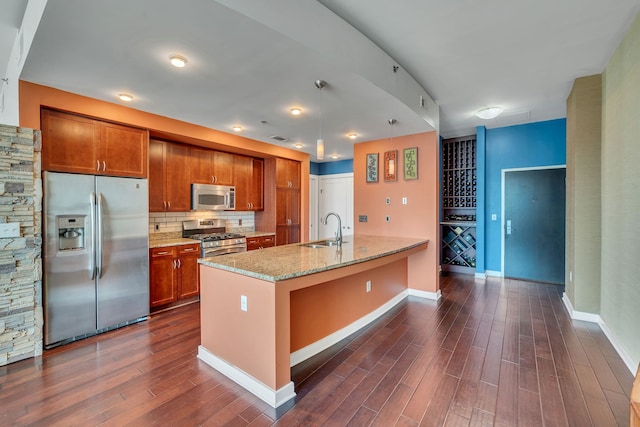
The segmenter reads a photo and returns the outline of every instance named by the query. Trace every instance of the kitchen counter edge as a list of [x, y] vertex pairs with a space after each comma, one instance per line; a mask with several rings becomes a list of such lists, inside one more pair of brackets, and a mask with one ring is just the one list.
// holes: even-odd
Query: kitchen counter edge
[[[199, 264], [209, 267], [220, 269], [271, 282], [277, 282], [331, 270], [369, 261], [412, 249], [429, 243], [429, 239], [403, 238], [390, 238], [382, 236], [362, 236], [370, 239], [373, 238], [388, 246], [387, 248], [369, 255], [362, 255], [344, 262], [328, 263], [319, 262], [307, 268], [280, 274], [269, 274], [261, 273], [260, 264], [239, 267], [237, 261], [243, 261], [237, 257], [257, 252], [254, 256], [266, 257], [273, 254], [273, 258], [269, 259], [269, 265], [277, 261], [280, 251], [286, 250], [290, 256], [292, 251], [297, 251], [301, 256], [309, 251], [321, 251], [326, 250], [332, 257], [335, 252], [335, 248], [312, 249], [305, 246], [309, 242], [278, 246], [260, 251], [254, 251], [217, 257], [202, 258], [198, 260]], [[354, 243], [350, 242], [343, 244], [343, 248]], [[394, 244], [400, 241], [404, 242], [401, 244]]]

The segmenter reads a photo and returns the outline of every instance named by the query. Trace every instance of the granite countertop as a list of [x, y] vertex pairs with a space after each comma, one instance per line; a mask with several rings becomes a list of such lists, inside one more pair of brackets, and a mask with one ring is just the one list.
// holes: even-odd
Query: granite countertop
[[179, 238], [155, 238], [157, 239], [151, 238], [149, 240], [149, 249], [158, 248], [172, 246], [180, 245], [195, 244], [193, 243], [199, 244], [200, 242], [198, 240], [178, 237]]
[[271, 235], [275, 235], [275, 232], [252, 231], [251, 231], [249, 232], [241, 232], [239, 233], [243, 235], [247, 238], [256, 237], [268, 236]]
[[273, 247], [260, 250], [199, 259], [199, 263], [205, 266], [221, 269], [272, 282], [284, 280], [329, 270], [363, 262], [386, 256], [416, 247], [429, 242], [425, 239], [378, 236], [360, 235], [345, 236], [341, 251], [337, 251], [335, 246], [318, 248], [311, 248], [304, 245], [314, 242], [300, 243]]

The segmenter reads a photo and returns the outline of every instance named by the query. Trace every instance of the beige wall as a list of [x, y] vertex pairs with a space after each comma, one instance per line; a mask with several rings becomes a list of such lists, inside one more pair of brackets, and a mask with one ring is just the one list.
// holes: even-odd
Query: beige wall
[[602, 131], [602, 231], [601, 316], [607, 326], [615, 335], [636, 364], [640, 361], [640, 336], [637, 329], [640, 324], [640, 236], [640, 15], [638, 15], [606, 67], [603, 76]]
[[601, 262], [600, 257], [601, 235], [601, 193], [600, 188], [602, 89], [602, 75], [595, 75], [576, 79], [567, 102], [567, 135], [566, 148], [567, 152], [566, 225], [566, 265], [565, 290], [575, 309], [582, 312], [600, 313], [600, 288]]
[[[439, 144], [436, 132], [425, 133], [365, 142], [354, 145], [354, 232], [358, 234], [425, 238], [430, 240], [427, 250], [409, 257], [409, 288], [429, 292], [439, 291], [438, 252], [439, 228], [438, 224], [439, 188]], [[403, 148], [418, 147], [418, 179], [405, 181], [402, 173], [403, 163], [402, 159]], [[398, 149], [397, 181], [384, 182], [383, 164], [384, 152]], [[367, 153], [379, 153], [379, 181], [374, 183], [366, 183], [366, 157]], [[358, 222], [359, 215], [367, 215], [367, 222]], [[385, 205], [385, 197], [391, 197], [391, 205]], [[402, 197], [407, 197], [408, 204], [402, 205]], [[390, 222], [385, 222], [386, 215], [390, 216]]]

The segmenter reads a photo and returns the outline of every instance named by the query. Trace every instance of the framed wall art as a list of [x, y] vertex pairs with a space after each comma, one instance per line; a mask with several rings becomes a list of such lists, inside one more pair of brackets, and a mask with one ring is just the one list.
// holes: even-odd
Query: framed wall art
[[396, 149], [392, 151], [388, 151], [384, 153], [384, 181], [397, 181], [397, 156], [398, 152]]
[[403, 164], [404, 180], [418, 180], [418, 147], [412, 147], [410, 148], [405, 148], [403, 151]]
[[378, 182], [378, 153], [372, 153], [367, 155], [366, 160], [366, 182]]

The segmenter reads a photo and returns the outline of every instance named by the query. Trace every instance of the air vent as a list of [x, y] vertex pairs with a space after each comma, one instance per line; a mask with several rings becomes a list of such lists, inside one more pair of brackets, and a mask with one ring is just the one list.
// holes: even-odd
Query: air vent
[[269, 137], [271, 139], [279, 142], [283, 142], [287, 141], [287, 138], [282, 136], [277, 135], [273, 135]]

